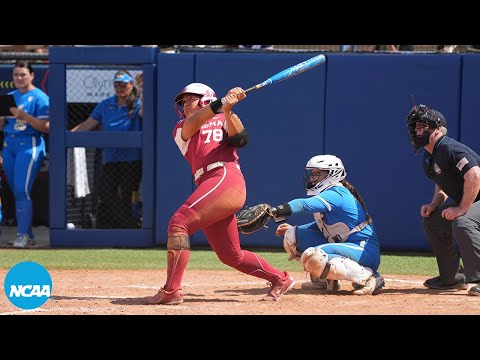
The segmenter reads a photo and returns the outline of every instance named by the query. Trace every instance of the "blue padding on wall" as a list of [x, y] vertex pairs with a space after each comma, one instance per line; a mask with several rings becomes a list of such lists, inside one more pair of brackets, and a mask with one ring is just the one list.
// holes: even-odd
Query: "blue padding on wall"
[[462, 96], [461, 122], [460, 131], [460, 140], [468, 146], [478, 153], [480, 153], [480, 106], [479, 102], [480, 92], [480, 56], [477, 54], [467, 54], [463, 56]]
[[396, 55], [366, 54], [361, 55], [333, 54], [328, 57], [326, 120], [326, 152], [338, 155], [343, 159], [348, 174], [347, 178], [357, 189], [364, 199], [373, 219], [383, 250], [427, 250], [429, 246], [424, 237], [419, 213], [421, 205], [429, 203], [433, 195], [434, 185], [424, 174], [421, 165], [421, 156], [415, 156], [409, 143], [406, 128], [406, 117], [412, 106], [411, 93], [417, 102], [432, 106], [444, 114], [448, 123], [449, 135], [457, 139], [459, 132], [461, 55], [440, 55], [400, 54]]

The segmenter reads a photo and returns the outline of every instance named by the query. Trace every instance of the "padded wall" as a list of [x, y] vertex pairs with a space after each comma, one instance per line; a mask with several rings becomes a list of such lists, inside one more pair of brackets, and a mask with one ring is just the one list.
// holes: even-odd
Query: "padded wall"
[[480, 105], [479, 101], [480, 97], [480, 56], [476, 54], [465, 54], [463, 58], [462, 89], [462, 104], [461, 115], [460, 140], [478, 153], [480, 153]]
[[[435, 107], [446, 116], [450, 137], [462, 140], [476, 150], [480, 151], [480, 139], [476, 136], [475, 91], [480, 78], [477, 63], [480, 59], [477, 55], [393, 54], [327, 54], [327, 62], [308, 72], [291, 79], [251, 93], [235, 108], [250, 134], [250, 141], [247, 147], [239, 150], [240, 162], [247, 184], [247, 205], [266, 202], [276, 205], [305, 195], [302, 179], [304, 165], [311, 156], [323, 153], [336, 154], [344, 160], [350, 181], [362, 195], [372, 216], [384, 250], [405, 250], [414, 251], [431, 249], [424, 237], [419, 213], [421, 205], [430, 201], [433, 193], [434, 185], [423, 173], [420, 154], [415, 155], [409, 143], [406, 130], [406, 116], [413, 105], [411, 95], [417, 104], [421, 103]], [[168, 220], [193, 189], [189, 168], [172, 139], [172, 129], [177, 119], [173, 109], [173, 99], [188, 82], [204, 82], [211, 86], [220, 98], [233, 86], [247, 88], [290, 66], [314, 55], [310, 54], [191, 53], [187, 54], [160, 54], [158, 68], [158, 113], [157, 182], [158, 186], [156, 243], [165, 243]], [[282, 239], [274, 237], [276, 225], [270, 221], [270, 229], [248, 236], [241, 236], [242, 245], [282, 247]], [[299, 224], [312, 220], [309, 215], [288, 218], [290, 224]], [[204, 234], [200, 232], [191, 238], [194, 244], [207, 244]], [[462, 84], [462, 58], [466, 59]]]
[[416, 102], [432, 106], [444, 114], [448, 123], [449, 135], [458, 139], [458, 117], [460, 110], [460, 93], [461, 55], [445, 56], [410, 54], [386, 55], [333, 55], [328, 57], [326, 120], [326, 152], [339, 155], [344, 161], [350, 181], [362, 195], [371, 214], [383, 249], [406, 250], [429, 249], [421, 228], [420, 207], [425, 203], [430, 203], [435, 185], [424, 174], [421, 165], [421, 154], [415, 156], [408, 140], [406, 128], [406, 117], [412, 106], [411, 93]]

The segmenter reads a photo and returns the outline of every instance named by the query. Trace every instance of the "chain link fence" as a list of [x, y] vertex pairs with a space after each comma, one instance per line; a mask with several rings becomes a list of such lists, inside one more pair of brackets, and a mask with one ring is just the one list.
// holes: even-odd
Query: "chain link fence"
[[[135, 229], [141, 228], [142, 218], [142, 191], [141, 178], [142, 164], [141, 160], [132, 161], [131, 153], [137, 153], [141, 157], [141, 149], [125, 148], [67, 148], [67, 228]], [[113, 80], [117, 70], [128, 70], [134, 78], [141, 69], [132, 67], [98, 66], [76, 66], [67, 66], [66, 76], [67, 80], [66, 88], [67, 108], [67, 129], [71, 130], [79, 124], [88, 119], [99, 102], [114, 95]], [[106, 111], [112, 111], [117, 104], [112, 102]], [[103, 131], [101, 124], [91, 131]]]

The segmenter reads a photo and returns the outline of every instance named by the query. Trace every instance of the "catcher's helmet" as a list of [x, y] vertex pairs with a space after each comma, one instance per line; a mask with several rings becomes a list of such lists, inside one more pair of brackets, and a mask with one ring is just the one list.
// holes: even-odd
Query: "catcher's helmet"
[[419, 105], [413, 107], [409, 113], [407, 117], [407, 126], [409, 139], [411, 143], [415, 150], [417, 150], [424, 146], [428, 145], [431, 132], [425, 129], [421, 135], [417, 135], [416, 126], [416, 122], [424, 123], [429, 126], [432, 131], [439, 127], [445, 127], [447, 126], [445, 118], [440, 112], [432, 108], [425, 105]]
[[[317, 195], [325, 189], [342, 181], [347, 175], [341, 159], [333, 155], [318, 155], [311, 158], [307, 163], [305, 167], [304, 181], [305, 187], [307, 191], [307, 195]], [[318, 182], [312, 181], [312, 169], [318, 169], [328, 171], [328, 175], [322, 180]]]
[[199, 107], [203, 107], [218, 99], [217, 98], [215, 92], [208, 86], [202, 83], [191, 83], [184, 88], [181, 93], [176, 96], [174, 102], [175, 100], [175, 110], [180, 117], [184, 116], [183, 110], [182, 103], [184, 96], [189, 95], [197, 95], [201, 96], [199, 103]]

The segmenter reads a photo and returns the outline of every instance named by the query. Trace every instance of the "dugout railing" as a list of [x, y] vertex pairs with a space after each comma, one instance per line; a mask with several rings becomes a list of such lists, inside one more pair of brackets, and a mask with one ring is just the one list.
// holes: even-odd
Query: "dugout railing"
[[[153, 245], [153, 229], [155, 189], [154, 152], [156, 80], [156, 67], [158, 50], [154, 48], [112, 48], [84, 47], [80, 48], [50, 47], [49, 52], [49, 76], [48, 91], [50, 98], [50, 120], [53, 124], [50, 129], [50, 163], [56, 165], [50, 167], [50, 240], [50, 246], [55, 247], [149, 247]], [[140, 229], [99, 229], [94, 226], [72, 226], [67, 217], [68, 197], [67, 170], [68, 150], [75, 148], [95, 149], [112, 148], [142, 148], [142, 186], [142, 223]], [[69, 71], [81, 71], [78, 69], [93, 69], [98, 72], [106, 71], [110, 74], [120, 68], [134, 69], [144, 73], [144, 113], [141, 131], [120, 132], [104, 131], [70, 132], [68, 124], [69, 120], [69, 103], [75, 103], [69, 97], [69, 86], [75, 86], [68, 82]], [[113, 77], [107, 81], [113, 83]], [[88, 116], [86, 112], [83, 121]], [[107, 95], [103, 93], [95, 95]]]

